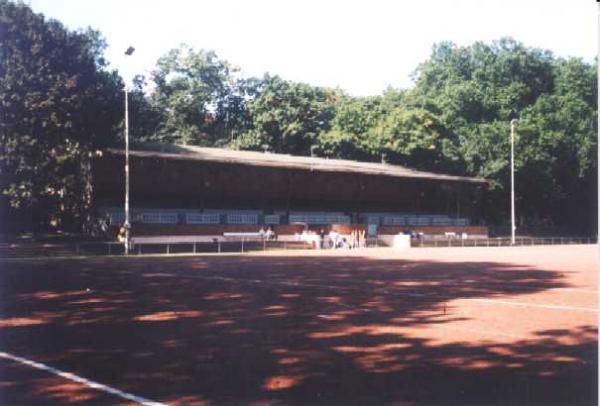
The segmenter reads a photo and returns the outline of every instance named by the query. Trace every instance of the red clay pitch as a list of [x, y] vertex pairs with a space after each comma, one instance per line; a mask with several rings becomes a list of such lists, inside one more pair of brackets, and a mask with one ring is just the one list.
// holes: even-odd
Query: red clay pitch
[[[414, 249], [402, 252], [383, 249], [273, 253], [237, 256], [110, 258], [0, 262], [0, 350], [65, 371], [131, 394], [167, 404], [376, 404], [388, 403], [491, 404], [597, 404], [597, 268], [597, 246]], [[8, 359], [0, 359], [0, 404], [103, 404], [128, 403], [125, 399]]]

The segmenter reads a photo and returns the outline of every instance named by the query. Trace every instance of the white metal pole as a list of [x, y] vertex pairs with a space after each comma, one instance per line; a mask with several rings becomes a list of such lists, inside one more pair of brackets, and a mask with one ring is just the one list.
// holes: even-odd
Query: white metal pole
[[[600, 3], [597, 2], [598, 21], [597, 22], [597, 41], [598, 51], [596, 60], [597, 66], [597, 111], [597, 129], [598, 133], [597, 138], [597, 189], [597, 193], [598, 197], [597, 204], [600, 208]], [[600, 210], [597, 209], [597, 231], [596, 235], [598, 248], [600, 254]], [[598, 387], [598, 394], [600, 397], [600, 384]], [[600, 354], [599, 352], [597, 362], [600, 362]], [[600, 315], [599, 313], [597, 321], [600, 321]], [[598, 293], [598, 299], [600, 299], [600, 293]]]
[[[125, 121], [124, 125], [125, 131], [125, 204], [125, 236], [124, 241], [125, 247], [125, 255], [129, 255], [130, 241], [130, 232], [131, 226], [129, 206], [130, 185], [129, 158], [129, 129], [128, 106], [128, 87], [125, 81], [124, 91], [125, 99]], [[131, 56], [135, 50], [131, 45], [125, 52], [125, 56]]]
[[[600, 208], [600, 2], [597, 2], [598, 14], [598, 36], [597, 40], [598, 52], [596, 61], [597, 65], [597, 105], [598, 113], [597, 126], [598, 136], [597, 149], [598, 147], [597, 156], [597, 189], [598, 197], [597, 204]], [[600, 250], [600, 209], [597, 212], [597, 243]], [[600, 385], [599, 390], [600, 392]]]
[[511, 122], [511, 244], [515, 246], [515, 233], [516, 229], [515, 220], [515, 198], [514, 175], [514, 149], [515, 127], [518, 121], [514, 118]]
[[125, 100], [125, 204], [125, 225], [124, 223], [125, 231], [125, 253], [127, 256], [129, 252], [130, 242], [130, 226], [129, 195], [130, 190], [129, 179], [129, 130], [128, 107], [128, 87], [126, 83], [124, 88]]

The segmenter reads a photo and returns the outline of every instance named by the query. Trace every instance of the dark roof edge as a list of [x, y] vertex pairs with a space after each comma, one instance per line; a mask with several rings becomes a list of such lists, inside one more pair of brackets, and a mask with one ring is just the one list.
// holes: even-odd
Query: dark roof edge
[[[130, 150], [130, 155], [142, 158], [155, 158], [179, 160], [216, 162], [220, 163], [280, 168], [310, 170], [324, 172], [350, 172], [368, 175], [396, 177], [470, 183], [489, 184], [488, 180], [482, 178], [451, 175], [415, 170], [397, 165], [334, 159], [318, 158], [249, 151], [228, 150], [215, 148], [197, 148], [200, 151], [209, 151], [211, 155], [206, 155], [190, 150], [186, 150], [179, 152], [166, 152], [134, 149]], [[120, 155], [124, 154], [124, 149], [108, 148], [105, 152]]]

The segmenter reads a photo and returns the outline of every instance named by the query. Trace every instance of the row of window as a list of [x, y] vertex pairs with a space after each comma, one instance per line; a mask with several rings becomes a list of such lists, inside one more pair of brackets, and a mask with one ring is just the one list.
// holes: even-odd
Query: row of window
[[298, 223], [315, 224], [319, 225], [324, 224], [350, 224], [352, 219], [348, 216], [340, 215], [319, 214], [311, 215], [301, 214], [303, 215], [289, 215], [289, 223]]
[[[427, 226], [431, 225], [436, 226], [447, 226], [451, 225], [458, 226], [468, 226], [468, 220], [464, 218], [457, 218], [455, 219], [447, 217], [419, 217], [391, 216], [387, 216], [382, 218], [382, 224], [388, 226], [398, 226], [396, 225], [405, 226], [409, 225], [412, 226]], [[369, 224], [378, 224], [376, 219], [369, 218]]]
[[[466, 226], [470, 223], [464, 218], [452, 218], [442, 215], [432, 215], [416, 216], [412, 215], [386, 216], [380, 216], [366, 215], [367, 224], [391, 226], [446, 226], [450, 225], [457, 226]], [[346, 215], [324, 213], [304, 214], [290, 214], [288, 223], [303, 223], [311, 225], [340, 224], [351, 224], [351, 217]], [[133, 213], [131, 222], [138, 222], [148, 224], [179, 224], [179, 216], [177, 212], [151, 212]], [[185, 213], [185, 224], [220, 224], [222, 215], [217, 212], [210, 213]], [[246, 213], [228, 213], [225, 218], [226, 224], [247, 224], [252, 225], [259, 224], [259, 215]], [[281, 224], [281, 214], [268, 214], [263, 216], [264, 224], [271, 225]], [[125, 219], [124, 212], [109, 212], [110, 224], [123, 224]]]

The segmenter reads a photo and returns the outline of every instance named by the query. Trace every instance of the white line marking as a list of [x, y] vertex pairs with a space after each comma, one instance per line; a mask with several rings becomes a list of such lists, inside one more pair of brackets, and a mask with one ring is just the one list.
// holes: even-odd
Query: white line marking
[[524, 307], [530, 307], [546, 309], [555, 310], [559, 310], [576, 311], [597, 313], [600, 309], [594, 308], [572, 306], [554, 305], [512, 301], [508, 301], [492, 299], [470, 298], [460, 299], [459, 297], [458, 301], [462, 300], [482, 303], [491, 304], [497, 304], [513, 306]]
[[44, 364], [33, 361], [8, 353], [0, 351], [0, 358], [8, 359], [31, 367], [37, 369], [46, 371], [72, 381], [74, 381], [94, 389], [112, 394], [127, 400], [133, 401], [145, 406], [167, 406], [163, 403], [157, 402], [140, 397], [108, 386], [76, 375], [71, 373], [62, 371]]

